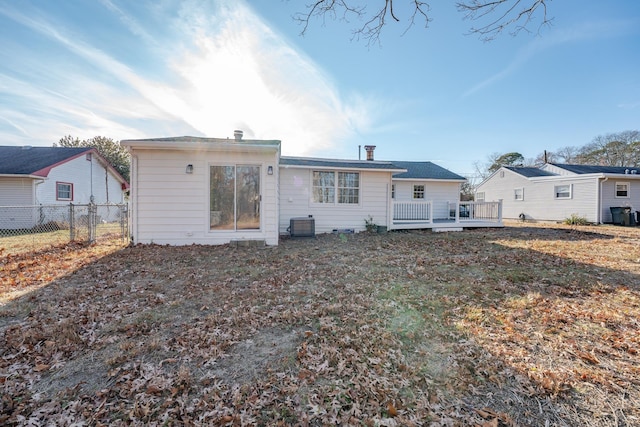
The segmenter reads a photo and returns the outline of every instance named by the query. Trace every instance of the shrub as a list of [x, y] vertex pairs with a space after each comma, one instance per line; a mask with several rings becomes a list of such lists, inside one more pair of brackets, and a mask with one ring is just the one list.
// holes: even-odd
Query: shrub
[[376, 232], [377, 230], [377, 224], [375, 223], [373, 218], [369, 214], [369, 218], [365, 218], [365, 227], [368, 232]]
[[572, 215], [564, 220], [564, 223], [568, 225], [588, 225], [591, 223], [584, 217], [580, 216], [576, 214], [572, 214]]

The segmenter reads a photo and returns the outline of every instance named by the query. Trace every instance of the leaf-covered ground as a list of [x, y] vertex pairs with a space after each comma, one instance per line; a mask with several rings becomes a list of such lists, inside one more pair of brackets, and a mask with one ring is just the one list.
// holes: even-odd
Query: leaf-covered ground
[[503, 229], [469, 230], [461, 233], [395, 232], [386, 234], [324, 235], [314, 239], [282, 240], [278, 247], [261, 248], [136, 246], [127, 248], [59, 247], [23, 258], [0, 255], [0, 425], [326, 425], [629, 426], [640, 424], [640, 229], [607, 226], [570, 228], [556, 225], [513, 224]]

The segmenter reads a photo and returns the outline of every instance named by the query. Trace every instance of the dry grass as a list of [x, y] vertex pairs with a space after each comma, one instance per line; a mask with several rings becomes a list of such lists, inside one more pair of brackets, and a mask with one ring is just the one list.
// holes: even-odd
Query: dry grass
[[[515, 224], [503, 229], [442, 233], [418, 232], [324, 236], [308, 240], [283, 240], [278, 248], [184, 247], [138, 246], [110, 253], [89, 255], [76, 264], [64, 248], [31, 257], [32, 264], [5, 256], [0, 314], [0, 424], [48, 423], [63, 425], [80, 422], [96, 425], [314, 425], [339, 424], [368, 425], [547, 425], [628, 426], [640, 424], [640, 324], [640, 229], [616, 227], [580, 227]], [[33, 272], [42, 265], [49, 276]]]

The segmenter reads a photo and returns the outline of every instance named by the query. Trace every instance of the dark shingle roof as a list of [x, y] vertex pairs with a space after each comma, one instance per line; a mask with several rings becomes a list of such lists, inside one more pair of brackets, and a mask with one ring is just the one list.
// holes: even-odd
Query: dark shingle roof
[[402, 169], [407, 169], [407, 172], [399, 173], [394, 175], [394, 178], [405, 179], [429, 179], [452, 180], [465, 180], [467, 179], [450, 171], [431, 162], [392, 161], [395, 165]]
[[288, 157], [284, 156], [280, 158], [280, 165], [287, 166], [321, 167], [339, 168], [360, 169], [396, 170], [405, 169], [402, 167], [398, 167], [395, 162], [380, 161], [352, 160], [321, 159], [313, 158]]
[[566, 170], [578, 174], [589, 174], [593, 173], [614, 174], [620, 174], [631, 173], [632, 169], [633, 170], [639, 171], [636, 173], [640, 173], [640, 168], [634, 167], [626, 167], [604, 166], [583, 165], [563, 164], [552, 164], [552, 165]]
[[10, 146], [0, 146], [0, 174], [17, 175], [29, 175], [87, 151], [93, 150], [88, 147], [75, 147], [71, 148], [65, 147], [32, 147]]
[[552, 176], [556, 176], [556, 174], [540, 169], [536, 167], [511, 167], [505, 166], [505, 168], [516, 173], [528, 178], [535, 177]]

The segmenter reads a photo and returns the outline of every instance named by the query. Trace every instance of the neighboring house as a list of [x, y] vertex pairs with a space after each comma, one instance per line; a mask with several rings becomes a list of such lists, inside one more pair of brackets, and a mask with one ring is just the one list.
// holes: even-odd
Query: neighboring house
[[476, 200], [502, 200], [502, 217], [509, 219], [524, 219], [547, 221], [561, 221], [573, 215], [577, 215], [595, 223], [612, 223], [611, 207], [629, 207], [633, 209], [640, 209], [640, 168], [556, 164], [548, 163], [539, 168], [531, 167], [502, 167], [496, 171], [476, 188]]
[[[115, 203], [122, 203], [128, 184], [120, 174], [94, 149], [85, 147], [75, 148], [60, 147], [0, 146], [0, 206], [66, 205], [70, 203], [79, 204], [88, 204], [92, 197], [96, 204]], [[33, 220], [29, 218], [15, 218], [14, 222], [24, 222], [13, 226], [13, 228], [27, 228], [33, 226]], [[4, 223], [3, 227], [12, 226]]]
[[467, 226], [500, 226], [499, 217], [477, 219], [472, 215], [463, 216], [457, 213], [475, 211], [471, 203], [463, 209], [459, 199], [460, 185], [465, 179], [429, 162], [373, 161], [373, 146], [366, 146], [369, 160], [337, 160], [280, 156], [281, 141], [249, 140], [242, 139], [242, 131], [236, 131], [233, 139], [182, 137], [120, 141], [130, 151], [132, 158], [131, 173], [132, 235], [134, 242], [169, 244], [222, 244], [238, 240], [263, 240], [269, 245], [277, 245], [279, 236], [288, 233], [292, 219], [313, 217], [314, 233], [363, 231], [366, 227], [365, 219], [385, 228], [425, 228], [462, 229], [461, 222], [468, 221]]

